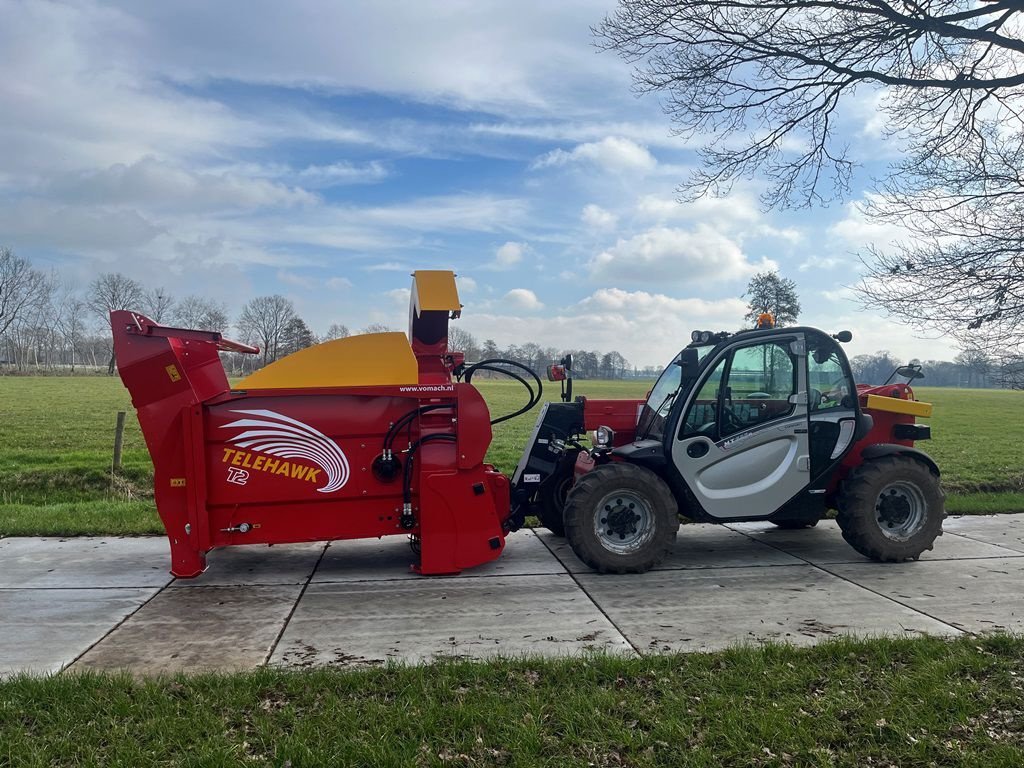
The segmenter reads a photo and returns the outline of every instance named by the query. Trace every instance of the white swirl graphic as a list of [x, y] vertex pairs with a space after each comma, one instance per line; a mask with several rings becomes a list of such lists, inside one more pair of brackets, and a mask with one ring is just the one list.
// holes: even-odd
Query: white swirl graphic
[[348, 481], [350, 472], [347, 458], [338, 445], [313, 427], [281, 414], [268, 410], [235, 410], [231, 412], [260, 418], [245, 418], [225, 425], [221, 428], [242, 428], [247, 430], [229, 439], [239, 447], [287, 459], [300, 458], [314, 463], [325, 472], [328, 484], [316, 490], [322, 493], [330, 493], [341, 489]]

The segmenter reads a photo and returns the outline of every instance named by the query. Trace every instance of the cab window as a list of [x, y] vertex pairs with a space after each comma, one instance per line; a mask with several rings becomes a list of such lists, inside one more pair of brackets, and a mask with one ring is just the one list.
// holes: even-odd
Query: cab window
[[794, 412], [795, 406], [790, 397], [797, 392], [797, 360], [788, 349], [788, 343], [765, 342], [734, 350], [728, 372], [723, 394], [719, 433], [722, 438], [768, 421], [788, 416]]
[[691, 437], [702, 435], [716, 440], [715, 430], [717, 419], [718, 401], [727, 358], [723, 358], [714, 369], [689, 405], [689, 409], [683, 423], [682, 437]]
[[808, 400], [811, 413], [820, 412], [838, 408], [850, 408], [854, 404], [850, 389], [849, 380], [835, 344], [829, 339], [821, 338], [809, 340], [808, 357]]
[[690, 403], [680, 431], [680, 439], [698, 436], [704, 436], [716, 441], [771, 420], [791, 415], [796, 407], [791, 400], [797, 389], [797, 358], [789, 351], [788, 343], [766, 342], [747, 346], [735, 350], [717, 364]]

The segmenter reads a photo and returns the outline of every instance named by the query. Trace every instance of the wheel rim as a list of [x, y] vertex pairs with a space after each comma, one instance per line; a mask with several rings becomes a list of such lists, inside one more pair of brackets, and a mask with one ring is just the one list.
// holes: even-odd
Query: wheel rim
[[916, 485], [906, 482], [894, 482], [884, 487], [876, 499], [876, 520], [880, 530], [888, 538], [895, 541], [906, 541], [918, 532], [924, 524], [927, 514], [927, 509], [923, 494]]
[[608, 494], [600, 501], [594, 514], [594, 533], [605, 549], [618, 554], [630, 554], [640, 549], [654, 537], [655, 517], [648, 501], [635, 492], [622, 490]]

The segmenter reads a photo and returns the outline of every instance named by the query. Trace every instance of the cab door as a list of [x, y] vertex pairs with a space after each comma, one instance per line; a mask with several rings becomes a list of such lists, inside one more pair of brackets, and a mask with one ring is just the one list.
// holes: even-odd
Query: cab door
[[809, 455], [806, 351], [804, 333], [772, 334], [769, 338], [745, 340], [719, 353], [719, 359], [711, 361], [701, 382], [692, 390], [671, 446], [672, 462], [707, 514], [718, 519], [764, 518], [779, 508], [809, 485], [811, 464]]

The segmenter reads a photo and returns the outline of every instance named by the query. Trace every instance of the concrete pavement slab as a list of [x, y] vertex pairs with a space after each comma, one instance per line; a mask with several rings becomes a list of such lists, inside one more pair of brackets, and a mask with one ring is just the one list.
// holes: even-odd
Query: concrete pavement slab
[[[409, 565], [415, 560], [405, 536], [389, 536], [378, 540], [335, 541], [330, 544], [313, 578], [313, 583], [376, 581], [403, 579], [424, 579], [420, 575], [410, 572]], [[524, 529], [508, 535], [503, 554], [496, 560], [462, 572], [458, 578], [493, 576], [563, 574], [563, 569], [531, 529]]]
[[643, 652], [715, 650], [742, 643], [777, 641], [807, 646], [833, 635], [850, 634], [861, 636], [881, 635], [958, 634], [956, 629], [808, 565], [768, 567], [679, 570], [628, 576], [581, 574], [576, 578], [594, 601], [634, 645]]
[[[668, 570], [717, 567], [740, 567], [801, 564], [799, 559], [759, 542], [721, 525], [707, 524], [688, 524], [680, 526], [674, 552], [655, 570]], [[538, 535], [570, 573], [589, 573], [593, 571], [577, 558], [565, 538], [556, 536], [546, 530], [538, 530]]]
[[158, 591], [156, 587], [146, 588], [71, 589], [0, 589], [0, 677], [18, 672], [44, 673], [57, 672], [83, 653]]
[[264, 663], [301, 591], [300, 585], [225, 587], [212, 586], [200, 589], [166, 589], [82, 657], [72, 668], [128, 669], [137, 675], [171, 674], [179, 672], [232, 671], [251, 669]]
[[317, 564], [326, 546], [324, 542], [268, 545], [248, 545], [225, 547], [211, 551], [207, 557], [207, 570], [197, 578], [173, 580], [172, 587], [271, 585], [286, 584], [304, 584], [309, 578]]
[[525, 654], [564, 655], [593, 651], [632, 653], [629, 644], [567, 574], [556, 575], [378, 582], [314, 583], [308, 587], [272, 658], [271, 664], [291, 666], [370, 664], [393, 660], [415, 663], [439, 657], [480, 658]]
[[1021, 633], [1024, 629], [1024, 558], [1010, 558], [960, 561], [955, 563], [925, 562], [894, 564], [852, 564], [829, 566], [829, 570], [844, 578], [891, 598], [937, 619], [970, 632], [1007, 631]]
[[170, 564], [169, 547], [166, 537], [80, 537], [66, 538], [20, 537], [0, 539], [0, 588], [81, 588], [165, 586], [170, 580], [169, 571]]
[[1024, 554], [1024, 514], [1013, 515], [968, 515], [948, 518], [944, 523], [944, 530], [979, 541], [1013, 550]]
[[[852, 548], [843, 538], [837, 523], [833, 520], [822, 520], [814, 528], [785, 530], [766, 522], [750, 523], [729, 523], [728, 527], [749, 536], [760, 543], [768, 545], [813, 564], [862, 563], [872, 562]], [[1022, 554], [1009, 549], [956, 535], [946, 534], [936, 539], [933, 550], [924, 552], [920, 560], [954, 560], [979, 558], [1015, 556]]]

